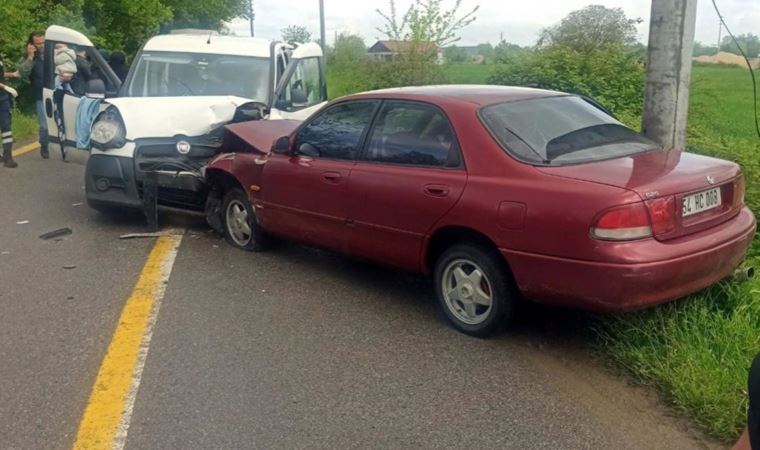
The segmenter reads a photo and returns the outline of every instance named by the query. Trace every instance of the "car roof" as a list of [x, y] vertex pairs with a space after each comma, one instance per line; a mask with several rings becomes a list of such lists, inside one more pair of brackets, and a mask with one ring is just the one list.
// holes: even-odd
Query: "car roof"
[[353, 95], [347, 98], [353, 99], [368, 98], [391, 98], [413, 100], [421, 100], [448, 99], [471, 103], [481, 106], [491, 104], [556, 96], [568, 95], [560, 92], [539, 89], [520, 87], [485, 85], [436, 85], [432, 86], [406, 87], [377, 90]]
[[185, 53], [220, 54], [270, 58], [272, 41], [266, 39], [246, 37], [227, 36], [192, 34], [172, 34], [155, 36], [144, 45], [143, 51], [161, 51]]

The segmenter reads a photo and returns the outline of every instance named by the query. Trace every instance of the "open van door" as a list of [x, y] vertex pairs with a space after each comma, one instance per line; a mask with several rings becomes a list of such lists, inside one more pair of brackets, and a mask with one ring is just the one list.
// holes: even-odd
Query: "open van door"
[[286, 70], [279, 82], [274, 94], [270, 115], [270, 119], [285, 119], [304, 120], [326, 103], [327, 99], [327, 93], [324, 75], [324, 64], [322, 48], [317, 43], [307, 43], [299, 46], [293, 50]]
[[[116, 97], [121, 86], [121, 82], [100, 53], [86, 36], [77, 31], [54, 25], [46, 29], [45, 38], [43, 101], [48, 124], [49, 142], [60, 146], [62, 153], [66, 160], [84, 163], [89, 155], [89, 148], [78, 148], [77, 143], [77, 111], [85, 92], [76, 92], [71, 88], [72, 82], [68, 86], [59, 87], [56, 93], [55, 53], [56, 49], [64, 47], [70, 48], [76, 52], [84, 52], [87, 59], [91, 65], [92, 77], [101, 79], [106, 90], [105, 97]], [[89, 127], [83, 127], [80, 131], [85, 130], [89, 134]], [[83, 77], [83, 74], [76, 74], [75, 76]], [[87, 86], [86, 80], [81, 85]]]

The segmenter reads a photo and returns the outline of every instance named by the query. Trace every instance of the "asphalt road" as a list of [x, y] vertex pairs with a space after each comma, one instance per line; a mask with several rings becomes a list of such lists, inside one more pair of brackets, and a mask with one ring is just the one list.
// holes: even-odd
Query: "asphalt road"
[[[259, 255], [233, 250], [196, 220], [164, 216], [164, 220], [186, 229], [155, 327], [126, 440], [126, 449], [252, 448], [273, 449], [326, 448], [716, 448], [682, 420], [673, 418], [650, 391], [630, 386], [594, 361], [586, 348], [587, 316], [545, 309], [535, 309], [512, 332], [490, 340], [476, 340], [455, 332], [438, 316], [429, 280], [287, 243]], [[121, 234], [144, 231], [139, 217], [108, 218], [88, 209], [84, 203], [83, 167], [54, 160], [42, 161], [36, 152], [19, 157], [20, 168], [0, 171], [0, 449], [71, 448], [94, 381], [124, 306], [154, 244], [154, 239], [118, 240]], [[39, 234], [66, 226], [74, 232], [60, 240], [41, 241]]]

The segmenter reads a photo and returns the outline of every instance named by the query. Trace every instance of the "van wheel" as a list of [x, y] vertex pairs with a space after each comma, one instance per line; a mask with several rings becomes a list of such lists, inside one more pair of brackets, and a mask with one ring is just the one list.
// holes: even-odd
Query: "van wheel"
[[441, 308], [444, 314], [454, 327], [466, 334], [477, 337], [488, 337], [507, 324], [513, 315], [515, 298], [509, 277], [503, 263], [494, 252], [472, 244], [458, 244], [447, 249], [438, 259], [435, 266], [435, 274], [436, 294]]
[[235, 188], [225, 194], [223, 204], [223, 212], [222, 217], [225, 237], [228, 243], [238, 248], [248, 251], [257, 252], [263, 250], [264, 233], [260, 228], [257, 221], [254, 210], [244, 192], [240, 189]]

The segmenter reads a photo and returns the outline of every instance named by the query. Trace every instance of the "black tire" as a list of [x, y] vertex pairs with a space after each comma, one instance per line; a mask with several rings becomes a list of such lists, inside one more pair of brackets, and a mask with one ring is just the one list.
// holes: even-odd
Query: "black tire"
[[[244, 192], [238, 188], [234, 188], [227, 192], [224, 197], [221, 215], [225, 238], [228, 243], [235, 247], [246, 251], [257, 252], [264, 250], [266, 237], [259, 225], [253, 208]], [[228, 221], [231, 217], [230, 208], [244, 208], [247, 214], [245, 221], [250, 231], [246, 237], [244, 231], [241, 236], [240, 224], [236, 224]]]
[[[454, 327], [465, 334], [481, 338], [488, 337], [506, 327], [512, 319], [516, 305], [517, 297], [507, 267], [496, 252], [475, 244], [463, 243], [454, 245], [443, 252], [436, 262], [434, 272], [436, 296], [443, 314]], [[483, 276], [480, 284], [481, 292], [490, 293], [490, 307], [475, 304], [475, 316], [469, 324], [461, 316], [469, 315], [463, 300], [452, 299], [456, 297], [471, 298], [474, 287], [470, 279], [460, 285], [454, 280], [452, 271], [458, 267], [469, 276], [474, 274], [474, 269], [480, 269]], [[451, 295], [444, 295], [444, 276], [448, 278], [446, 286]], [[468, 267], [473, 269], [467, 273]]]

